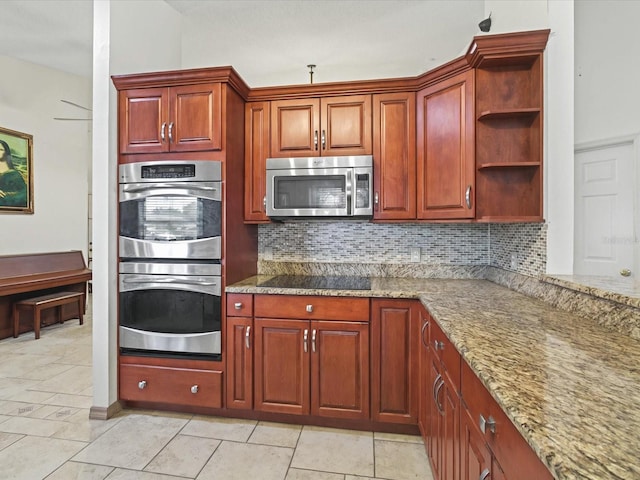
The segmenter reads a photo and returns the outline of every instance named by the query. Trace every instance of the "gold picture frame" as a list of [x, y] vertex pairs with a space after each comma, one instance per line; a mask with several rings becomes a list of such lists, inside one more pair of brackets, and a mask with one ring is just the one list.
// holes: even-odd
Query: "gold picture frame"
[[33, 205], [33, 136], [28, 134], [7, 129], [0, 127], [0, 213], [13, 213], [32, 214], [34, 210]]

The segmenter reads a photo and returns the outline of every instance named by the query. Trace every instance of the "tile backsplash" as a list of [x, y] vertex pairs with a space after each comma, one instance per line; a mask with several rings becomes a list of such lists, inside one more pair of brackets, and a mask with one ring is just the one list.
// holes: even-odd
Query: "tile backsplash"
[[[265, 262], [377, 264], [386, 265], [404, 265], [405, 269], [415, 265], [417, 270], [424, 270], [427, 265], [473, 266], [490, 265], [532, 276], [544, 273], [546, 262], [546, 226], [539, 224], [391, 224], [377, 224], [359, 221], [296, 221], [259, 225], [259, 259]], [[411, 255], [411, 249], [420, 249], [419, 261]], [[513, 264], [511, 254], [515, 255]]]

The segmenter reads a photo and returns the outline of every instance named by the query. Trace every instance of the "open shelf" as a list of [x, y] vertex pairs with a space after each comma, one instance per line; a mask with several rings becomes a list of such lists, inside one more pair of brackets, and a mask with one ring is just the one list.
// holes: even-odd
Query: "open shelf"
[[539, 108], [509, 108], [507, 109], [500, 109], [488, 110], [481, 112], [478, 116], [478, 121], [483, 121], [495, 119], [505, 119], [524, 116], [525, 117], [532, 117], [540, 113], [541, 109]]
[[530, 168], [540, 167], [540, 162], [536, 161], [525, 161], [521, 162], [488, 162], [477, 165], [478, 170], [486, 169], [509, 168], [523, 168], [521, 167]]

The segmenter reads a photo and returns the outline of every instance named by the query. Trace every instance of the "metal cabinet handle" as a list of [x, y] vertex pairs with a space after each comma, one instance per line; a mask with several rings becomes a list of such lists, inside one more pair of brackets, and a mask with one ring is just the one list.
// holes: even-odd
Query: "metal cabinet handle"
[[325, 150], [326, 150], [326, 137], [325, 130], [322, 130], [321, 137], [322, 149]]
[[170, 144], [172, 141], [173, 143], [173, 138], [172, 134], [174, 123], [175, 122], [170, 122], [169, 124], [168, 135]]
[[465, 193], [465, 197], [466, 205], [467, 209], [471, 209], [471, 189], [472, 189], [471, 185], [468, 185], [468, 186]]
[[307, 306], [306, 304], [306, 312], [311, 313], [313, 312], [313, 306], [312, 304], [308, 304]]
[[198, 393], [199, 389], [198, 385], [193, 385], [190, 390], [192, 394], [194, 394]]
[[441, 378], [441, 374], [438, 374], [434, 380], [434, 382], [432, 388], [432, 394], [435, 401], [436, 395], [436, 385], [438, 384], [442, 377]]
[[163, 122], [161, 126], [161, 132], [160, 130], [161, 137], [161, 141], [164, 142], [165, 140], [165, 136], [166, 122]]
[[306, 354], [308, 351], [308, 329], [305, 329], [303, 333], [303, 349]]
[[445, 349], [444, 348], [444, 344], [442, 341], [434, 340], [434, 348], [436, 351]]
[[141, 389], [141, 390], [146, 388], [147, 386], [147, 382], [144, 380], [143, 380], [138, 383], [138, 388]]
[[491, 416], [488, 417], [488, 419], [485, 419], [483, 415], [481, 413], [479, 420], [479, 425], [480, 429], [483, 434], [488, 430], [493, 434], [497, 433], [496, 432], [496, 424], [495, 419]]
[[488, 468], [485, 468], [481, 473], [479, 479], [477, 480], [486, 480], [488, 477], [489, 479], [490, 471]]
[[375, 192], [374, 197], [374, 204], [377, 206], [379, 203], [379, 196], [378, 192]]
[[429, 324], [429, 320], [425, 320], [421, 330], [421, 334], [422, 344], [426, 347], [428, 348], [428, 344], [425, 342], [424, 335], [426, 328]]
[[234, 308], [237, 310], [241, 310], [243, 305], [241, 302], [237, 302], [234, 304]]
[[314, 150], [318, 150], [318, 132], [316, 129], [314, 132]]
[[263, 198], [263, 206], [266, 212], [267, 200], [266, 194]]
[[313, 329], [312, 334], [312, 352], [315, 353], [316, 351], [316, 338], [317, 330], [315, 329]]
[[245, 344], [247, 349], [250, 349], [250, 334], [251, 326], [247, 326], [245, 332]]
[[441, 416], [445, 415], [444, 407], [442, 406], [438, 400], [439, 393], [441, 389], [444, 385], [445, 381], [441, 378], [439, 383], [435, 390], [435, 394], [434, 397], [436, 406]]

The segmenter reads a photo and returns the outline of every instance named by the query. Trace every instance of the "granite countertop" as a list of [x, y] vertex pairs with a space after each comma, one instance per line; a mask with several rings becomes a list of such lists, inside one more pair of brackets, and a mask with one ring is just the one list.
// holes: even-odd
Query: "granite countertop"
[[640, 459], [638, 455], [640, 438], [640, 342], [626, 335], [609, 331], [592, 320], [554, 308], [543, 302], [485, 280], [416, 279], [408, 278], [371, 278], [371, 290], [324, 290], [268, 288], [257, 286], [269, 276], [256, 276], [227, 287], [227, 292], [310, 295], [355, 296], [420, 299], [480, 379], [549, 469], [556, 479], [640, 479]]

